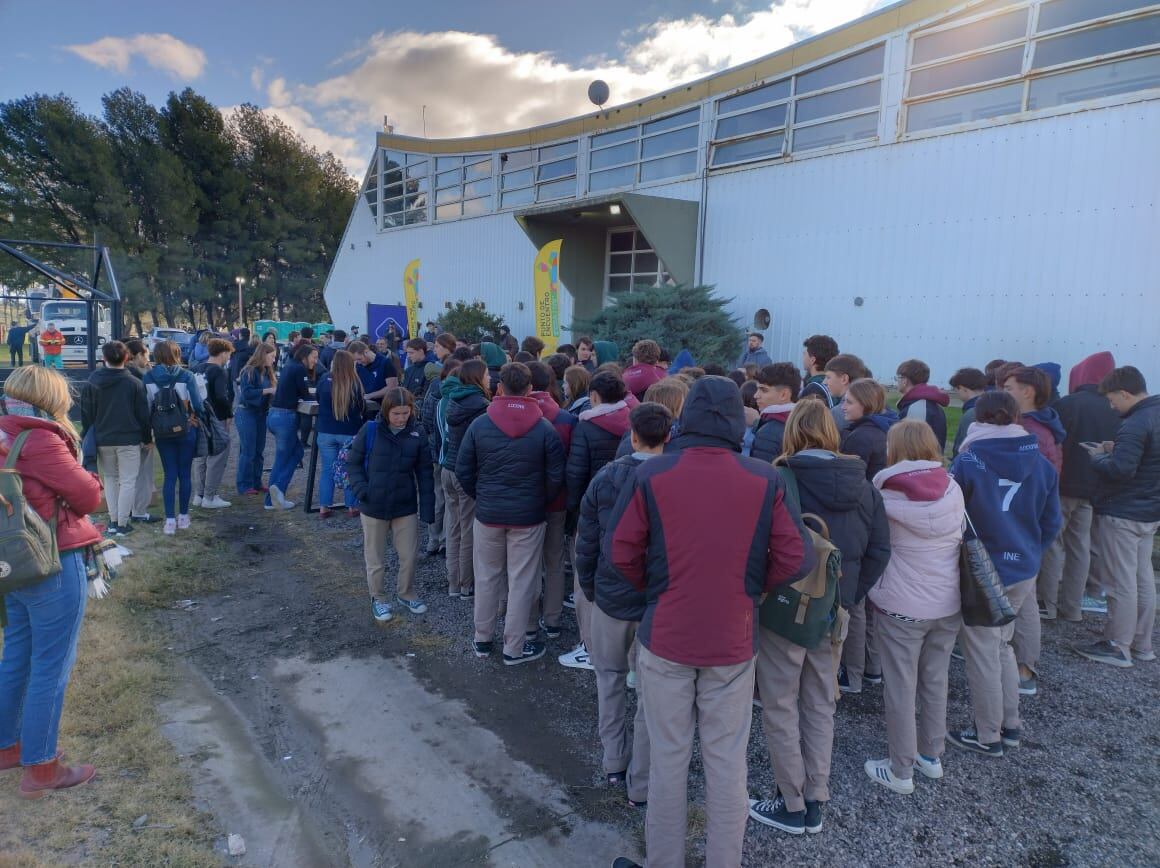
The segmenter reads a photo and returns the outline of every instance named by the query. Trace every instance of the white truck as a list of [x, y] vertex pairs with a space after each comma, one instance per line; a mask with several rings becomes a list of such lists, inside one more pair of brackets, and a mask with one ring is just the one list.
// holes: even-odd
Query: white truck
[[[88, 305], [85, 301], [64, 299], [48, 299], [41, 304], [37, 332], [43, 331], [49, 322], [53, 323], [66, 339], [62, 350], [62, 363], [67, 364], [88, 364]], [[112, 328], [109, 308], [105, 305], [97, 303], [97, 339], [95, 352], [99, 360], [101, 347], [112, 338]]]

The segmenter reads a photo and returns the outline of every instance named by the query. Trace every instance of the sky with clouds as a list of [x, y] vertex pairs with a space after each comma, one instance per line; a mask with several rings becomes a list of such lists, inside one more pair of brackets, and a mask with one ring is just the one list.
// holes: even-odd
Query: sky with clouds
[[250, 102], [280, 117], [317, 148], [334, 152], [356, 176], [362, 172], [385, 114], [400, 133], [437, 137], [470, 135], [531, 126], [588, 112], [587, 85], [597, 77], [610, 83], [612, 104], [626, 102], [774, 51], [888, 5], [888, 0], [588, 0], [583, 4], [522, 0], [487, 3], [446, 0], [375, 2], [368, 0], [267, 0], [164, 3], [141, 0], [0, 0], [0, 101], [36, 92], [71, 95], [85, 112], [99, 113], [101, 95], [122, 86], [133, 87], [159, 105], [170, 91], [191, 86], [224, 110]]

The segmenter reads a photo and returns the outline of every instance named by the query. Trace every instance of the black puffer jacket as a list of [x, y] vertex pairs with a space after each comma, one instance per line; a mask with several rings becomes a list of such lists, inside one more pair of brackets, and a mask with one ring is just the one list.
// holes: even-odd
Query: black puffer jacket
[[615, 459], [621, 439], [629, 428], [629, 411], [626, 405], [611, 412], [580, 421], [575, 427], [568, 455], [566, 475], [568, 495], [567, 504], [569, 512], [578, 510], [588, 484], [601, 468]]
[[898, 421], [898, 416], [892, 410], [879, 414], [868, 415], [849, 423], [847, 428], [842, 432], [840, 452], [861, 458], [866, 466], [866, 480], [871, 481], [875, 475], [886, 467], [887, 459], [887, 432], [890, 426]]
[[495, 398], [484, 414], [472, 422], [459, 447], [455, 468], [457, 478], [467, 495], [476, 499], [476, 518], [483, 524], [499, 527], [531, 527], [547, 521], [547, 506], [559, 495], [564, 479], [564, 452], [560, 437], [543, 415], [535, 399], [528, 397], [503, 397]]
[[460, 387], [448, 393], [446, 412], [447, 433], [442, 465], [446, 469], [455, 470], [459, 449], [469, 427], [473, 421], [487, 411], [490, 402], [477, 387]]
[[399, 434], [392, 433], [386, 420], [380, 415], [375, 421], [375, 436], [368, 463], [366, 459], [367, 439], [370, 423], [363, 426], [352, 442], [348, 451], [347, 470], [351, 488], [358, 499], [360, 510], [370, 518], [388, 520], [418, 513], [422, 522], [430, 524], [434, 521], [434, 495], [432, 465], [429, 447], [413, 418]]
[[842, 560], [840, 586], [842, 605], [848, 608], [861, 601], [881, 576], [890, 559], [890, 536], [887, 516], [881, 495], [865, 477], [865, 464], [860, 459], [836, 457], [831, 453], [809, 450], [789, 457], [788, 464], [797, 480], [802, 513], [815, 513], [827, 522], [832, 542], [841, 550]]
[[433, 461], [437, 461], [441, 444], [441, 440], [435, 418], [439, 400], [442, 396], [441, 380], [437, 377], [429, 383], [420, 408], [420, 420], [421, 426], [431, 448]]
[[595, 602], [606, 615], [623, 621], [640, 621], [643, 617], [647, 601], [646, 595], [636, 590], [607, 560], [604, 539], [613, 516], [613, 509], [621, 492], [631, 481], [637, 466], [644, 461], [630, 454], [608, 464], [594, 477], [582, 499], [576, 541], [575, 571], [581, 590], [590, 602]]
[[1060, 417], [1060, 422], [1067, 433], [1063, 445], [1063, 465], [1060, 477], [1060, 496], [1092, 500], [1100, 487], [1100, 478], [1095, 469], [1091, 457], [1080, 444], [1084, 442], [1102, 442], [1114, 439], [1122, 421], [1105, 397], [1099, 394], [1097, 385], [1082, 385], [1075, 391], [1062, 398], [1053, 405]]
[[1113, 452], [1093, 457], [1093, 466], [1100, 480], [1100, 486], [1093, 503], [1094, 513], [1145, 523], [1160, 521], [1160, 396], [1151, 396], [1137, 403], [1125, 417], [1114, 439], [1115, 445]]
[[750, 456], [765, 462], [771, 462], [781, 453], [786, 421], [788, 414], [779, 414], [763, 416], [755, 424], [755, 431], [753, 444], [750, 452]]

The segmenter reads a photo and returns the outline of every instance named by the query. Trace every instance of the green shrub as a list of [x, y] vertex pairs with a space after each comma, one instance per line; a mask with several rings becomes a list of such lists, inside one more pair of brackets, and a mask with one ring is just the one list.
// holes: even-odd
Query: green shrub
[[487, 312], [479, 301], [469, 304], [459, 301], [438, 318], [437, 324], [439, 332], [449, 332], [470, 345], [478, 343], [486, 336], [499, 337], [499, 328], [504, 324], [503, 317]]

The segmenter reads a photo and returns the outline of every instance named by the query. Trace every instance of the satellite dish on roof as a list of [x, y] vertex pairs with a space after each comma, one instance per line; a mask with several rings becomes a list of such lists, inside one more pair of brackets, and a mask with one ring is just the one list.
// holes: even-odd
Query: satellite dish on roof
[[588, 86], [588, 97], [592, 103], [601, 108], [609, 99], [610, 93], [608, 84], [602, 80], [595, 80]]

